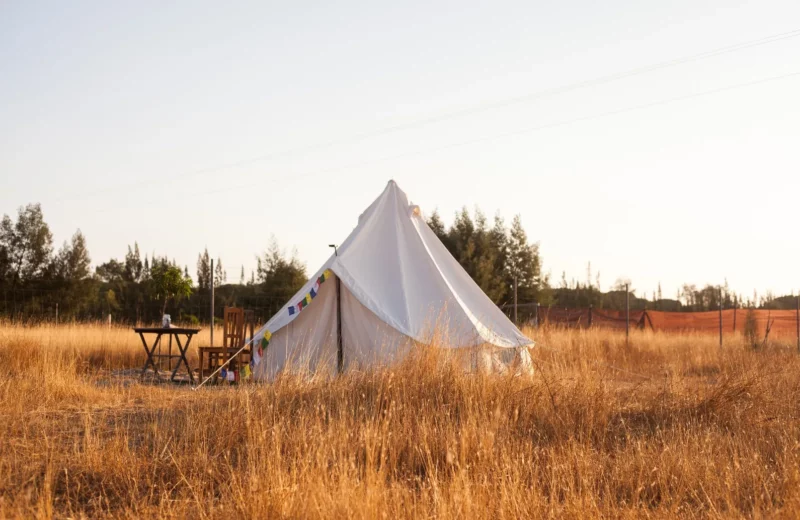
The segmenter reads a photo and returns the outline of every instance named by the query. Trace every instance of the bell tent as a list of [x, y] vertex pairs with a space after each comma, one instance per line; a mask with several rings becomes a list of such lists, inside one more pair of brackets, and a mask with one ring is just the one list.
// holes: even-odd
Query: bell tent
[[353, 367], [365, 368], [390, 364], [400, 359], [415, 342], [457, 349], [470, 349], [483, 354], [475, 357], [482, 366], [494, 370], [504, 370], [507, 364], [513, 364], [518, 370], [531, 371], [530, 357], [527, 348], [533, 344], [483, 292], [445, 247], [427, 224], [418, 206], [410, 205], [405, 193], [391, 180], [383, 192], [360, 216], [356, 227], [338, 249], [290, 301], [253, 336], [253, 375], [255, 379], [270, 380], [283, 371], [331, 373]]

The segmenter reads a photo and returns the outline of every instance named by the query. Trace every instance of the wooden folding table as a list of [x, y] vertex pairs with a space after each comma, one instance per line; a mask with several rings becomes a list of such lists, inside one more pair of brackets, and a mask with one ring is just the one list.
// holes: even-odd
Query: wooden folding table
[[[143, 379], [148, 368], [152, 367], [157, 377], [159, 373], [157, 361], [155, 360], [168, 359], [168, 367], [171, 368], [172, 359], [178, 358], [177, 363], [171, 375], [170, 380], [174, 381], [179, 369], [182, 363], [186, 367], [191, 383], [194, 384], [194, 377], [186, 356], [192, 337], [202, 329], [196, 328], [186, 328], [172, 327], [168, 328], [156, 327], [139, 327], [133, 329], [140, 337], [147, 355], [147, 359], [142, 369], [141, 376]], [[168, 354], [162, 354], [160, 348], [161, 342], [163, 336], [167, 336], [169, 339]], [[179, 354], [172, 355], [172, 342], [173, 336], [178, 347]], [[144, 335], [155, 335], [155, 338], [149, 347]], [[186, 337], [185, 344], [181, 342], [181, 335]]]

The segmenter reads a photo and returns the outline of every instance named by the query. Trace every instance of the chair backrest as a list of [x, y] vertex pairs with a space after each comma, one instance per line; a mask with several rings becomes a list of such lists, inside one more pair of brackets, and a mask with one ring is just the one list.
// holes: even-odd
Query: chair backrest
[[242, 347], [244, 343], [245, 325], [245, 316], [244, 309], [233, 307], [225, 307], [224, 312], [223, 339], [223, 347], [232, 350], [237, 350]]

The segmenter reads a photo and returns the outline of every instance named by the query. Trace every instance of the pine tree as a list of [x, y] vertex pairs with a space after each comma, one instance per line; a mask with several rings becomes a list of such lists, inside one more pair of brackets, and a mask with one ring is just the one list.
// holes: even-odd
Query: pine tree
[[[513, 286], [514, 277], [517, 279], [518, 295], [518, 300], [528, 302], [536, 300], [541, 284], [541, 262], [538, 244], [529, 244], [526, 232], [523, 229], [520, 216], [516, 215], [513, 220], [509, 234], [508, 249], [508, 261], [506, 272], [508, 286]], [[564, 275], [562, 283], [566, 284], [566, 279]]]
[[124, 262], [124, 278], [126, 281], [138, 283], [142, 277], [143, 266], [140, 255], [139, 247], [137, 241], [135, 243], [133, 251], [129, 245], [128, 250]]
[[244, 267], [242, 264], [241, 269], [239, 283], [239, 285], [245, 285], [245, 272]]
[[218, 258], [215, 267], [215, 271], [214, 284], [215, 288], [219, 287], [226, 282], [226, 273], [223, 268], [222, 264], [221, 259]]
[[437, 237], [441, 240], [447, 235], [446, 230], [437, 209], [435, 209], [428, 219], [427, 224]]
[[59, 279], [70, 281], [77, 281], [87, 279], [91, 273], [89, 269], [91, 261], [85, 239], [79, 229], [73, 236], [70, 243], [64, 242], [64, 243], [55, 261], [55, 272]]
[[197, 269], [197, 282], [198, 290], [209, 290], [211, 283], [211, 274], [210, 260], [207, 248], [205, 248], [203, 254], [198, 254]]
[[276, 239], [272, 237], [269, 247], [263, 256], [257, 258], [257, 280], [262, 286], [262, 290], [273, 297], [278, 301], [285, 301], [296, 293], [307, 280], [305, 267], [297, 258], [295, 254], [288, 260], [279, 247]]

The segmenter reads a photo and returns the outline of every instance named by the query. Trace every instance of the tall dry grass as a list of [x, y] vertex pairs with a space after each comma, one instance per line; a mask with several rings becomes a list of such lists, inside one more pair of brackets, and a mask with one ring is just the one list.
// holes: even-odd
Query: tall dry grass
[[0, 335], [0, 517], [308, 517], [440, 517], [476, 518], [557, 517], [796, 517], [800, 512], [800, 358], [791, 346], [772, 345], [755, 352], [733, 336], [721, 351], [714, 336], [635, 333], [626, 348], [624, 336], [608, 331], [528, 331], [541, 345], [532, 352], [538, 372], [533, 378], [463, 374], [430, 349], [390, 371], [351, 374], [335, 380], [284, 378], [274, 384], [208, 388], [195, 392], [186, 387], [141, 384], [115, 371], [144, 364], [140, 340], [128, 329], [98, 326], [20, 327], [3, 324]]

